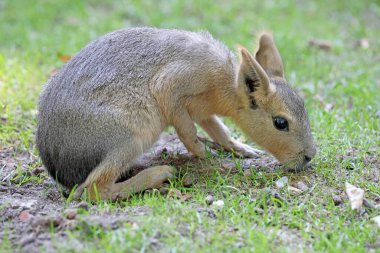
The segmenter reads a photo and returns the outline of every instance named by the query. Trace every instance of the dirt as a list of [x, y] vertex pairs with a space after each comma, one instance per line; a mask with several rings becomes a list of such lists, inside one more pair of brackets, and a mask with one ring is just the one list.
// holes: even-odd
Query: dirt
[[[69, 202], [64, 196], [68, 194], [58, 185], [52, 179], [41, 164], [39, 158], [29, 153], [0, 148], [0, 247], [2, 241], [7, 240], [15, 252], [40, 252], [41, 247], [48, 252], [55, 252], [57, 240], [61, 243], [66, 241], [70, 234], [80, 230], [81, 233], [91, 233], [93, 226], [99, 226], [103, 229], [108, 230], [125, 229], [125, 223], [129, 223], [132, 227], [137, 226], [139, 217], [150, 215], [153, 211], [147, 206], [132, 207], [125, 204], [109, 211], [105, 208], [99, 208], [86, 202]], [[206, 178], [216, 170], [220, 173], [225, 175], [243, 170], [244, 175], [251, 176], [249, 168], [263, 172], [256, 177], [266, 176], [266, 181], [272, 177], [278, 179], [279, 174], [283, 169], [269, 154], [262, 154], [259, 158], [236, 160], [231, 153], [223, 153], [223, 155], [215, 155], [218, 151], [212, 150], [208, 152], [211, 159], [201, 160], [191, 155], [179, 140], [175, 134], [164, 134], [151, 150], [138, 159], [130, 172], [122, 176], [119, 181], [124, 180], [151, 166], [164, 164], [175, 166], [178, 171], [178, 177], [183, 187], [190, 187], [195, 184], [199, 186], [204, 185]], [[295, 187], [301, 191], [312, 191], [313, 183], [317, 181], [321, 182], [321, 178], [317, 179], [315, 173], [306, 171], [306, 173], [296, 175], [288, 174], [293, 181], [288, 186]], [[378, 161], [371, 151], [365, 158], [363, 162], [371, 165], [370, 171], [364, 174], [364, 180], [368, 177], [374, 182], [379, 182]], [[182, 201], [191, 201], [192, 197], [190, 194], [184, 194], [175, 189], [159, 188], [159, 194], [171, 196]], [[327, 188], [326, 194], [330, 195], [335, 205], [339, 206], [348, 200], [341, 190]], [[216, 218], [213, 209], [214, 199], [204, 199], [208, 205], [195, 207], [199, 212], [207, 213], [211, 220]], [[288, 238], [298, 237], [297, 231], [291, 231], [284, 226], [277, 240], [284, 240]], [[338, 158], [347, 161], [355, 159], [358, 151], [354, 149]], [[84, 244], [79, 241], [70, 240], [70, 248], [74, 248], [80, 252]], [[274, 189], [268, 189], [268, 195], [281, 200], [281, 196]], [[348, 162], [343, 165], [345, 169], [341, 173], [351, 171], [354, 164]], [[373, 205], [380, 205], [380, 196], [372, 197]], [[255, 189], [265, 187], [264, 185], [255, 185]], [[157, 250], [161, 243], [157, 241]], [[289, 232], [294, 237], [288, 237]]]
[[[90, 205], [85, 202], [76, 202], [68, 203], [63, 190], [47, 173], [39, 161], [39, 158], [28, 153], [22, 153], [7, 149], [0, 150], [0, 239], [10, 241], [17, 251], [28, 252], [38, 252], [41, 247], [49, 251], [54, 251], [54, 243], [51, 239], [51, 230], [53, 226], [55, 235], [63, 240], [68, 236], [68, 232], [74, 230], [78, 227], [86, 227], [96, 225], [109, 229], [115, 229], [127, 222], [133, 224], [136, 217], [149, 214], [151, 210], [147, 207], [127, 207], [111, 213], [98, 210], [97, 205]], [[179, 140], [175, 134], [164, 134], [151, 150], [138, 159], [130, 172], [122, 177], [120, 181], [136, 174], [143, 169], [154, 165], [165, 164], [172, 165], [179, 169], [179, 174], [187, 174], [183, 179], [183, 186], [192, 186], [199, 178], [212, 173], [212, 168], [218, 168], [222, 173], [237, 170], [232, 154], [225, 157], [201, 160], [191, 155]], [[242, 159], [242, 168], [246, 169], [251, 165], [257, 168], [276, 169], [277, 163], [273, 163], [273, 159], [268, 154], [256, 159]], [[86, 212], [92, 213], [86, 220], [78, 218], [77, 213]], [[186, 201], [192, 196], [179, 196]], [[33, 179], [29, 182], [24, 182], [26, 178]], [[163, 194], [168, 193], [162, 190]]]

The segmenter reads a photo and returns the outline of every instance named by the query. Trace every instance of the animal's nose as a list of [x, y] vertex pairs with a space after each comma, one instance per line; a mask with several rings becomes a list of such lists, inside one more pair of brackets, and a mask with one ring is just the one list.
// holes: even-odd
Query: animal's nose
[[307, 164], [309, 162], [315, 157], [317, 150], [316, 146], [313, 141], [312, 145], [309, 146], [311, 147], [306, 148], [304, 154], [304, 159]]
[[310, 162], [312, 158], [309, 156], [305, 155], [305, 157], [304, 158], [306, 162]]

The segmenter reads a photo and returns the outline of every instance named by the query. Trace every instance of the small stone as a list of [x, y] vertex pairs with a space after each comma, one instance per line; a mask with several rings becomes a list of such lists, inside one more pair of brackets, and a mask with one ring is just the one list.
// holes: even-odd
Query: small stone
[[286, 176], [281, 177], [279, 180], [278, 179], [275, 183], [277, 188], [280, 189], [284, 187], [288, 184], [288, 177]]
[[380, 216], [375, 216], [377, 217], [373, 217], [372, 220], [375, 221], [373, 222], [377, 224], [380, 229]]
[[[270, 195], [276, 199], [280, 200], [282, 203], [285, 203], [285, 199], [275, 190], [271, 190], [270, 193]], [[279, 202], [278, 205], [280, 205]]]
[[22, 178], [19, 177], [11, 179], [11, 181], [13, 184], [17, 184], [21, 183], [21, 179]]
[[136, 230], [139, 229], [139, 225], [135, 222], [133, 222], [131, 226], [132, 228], [132, 229]]
[[77, 205], [77, 208], [87, 210], [89, 209], [89, 204], [86, 202], [83, 201], [81, 202]]
[[0, 186], [0, 192], [4, 192], [8, 191], [8, 188], [10, 188], [2, 185], [0, 185]]
[[340, 196], [335, 194], [331, 194], [333, 195], [331, 196], [333, 200], [335, 206], [337, 206], [343, 203], [343, 202]]
[[52, 225], [55, 227], [59, 226], [62, 222], [62, 218], [60, 217], [53, 216], [49, 217], [44, 217], [38, 216], [40, 217], [35, 217], [35, 219], [33, 219], [33, 224], [31, 224], [35, 227], [47, 227], [51, 225]]
[[288, 191], [289, 189], [290, 194], [294, 195], [298, 195], [302, 193], [303, 191], [297, 188], [290, 186], [288, 186]]
[[164, 187], [161, 187], [159, 190], [160, 194], [163, 195], [167, 195], [169, 191], [168, 188]]
[[45, 217], [38, 216], [36, 217], [32, 220], [32, 226], [35, 227], [43, 227], [47, 225], [48, 221], [49, 220]]
[[165, 182], [162, 184], [162, 187], [166, 188], [170, 188], [170, 184]]
[[36, 235], [34, 234], [30, 234], [26, 236], [21, 239], [19, 243], [21, 247], [24, 247], [26, 245], [34, 242], [36, 238]]
[[250, 169], [245, 169], [247, 170], [244, 170], [243, 174], [247, 177], [250, 177], [252, 174]]
[[22, 194], [18, 193], [13, 193], [12, 196], [14, 198], [22, 198]]
[[380, 118], [380, 110], [378, 110], [375, 115], [376, 118]]
[[365, 193], [363, 189], [357, 187], [347, 182], [345, 183], [346, 191], [346, 192], [348, 196], [352, 211], [353, 210], [360, 210], [363, 204], [364, 193]]
[[29, 220], [33, 217], [27, 210], [24, 210], [20, 213], [19, 218], [22, 222], [25, 222]]
[[256, 214], [260, 214], [261, 215], [265, 213], [263, 209], [258, 207], [255, 207], [254, 210]]
[[184, 175], [183, 182], [183, 186], [186, 187], [190, 187], [192, 186], [194, 182], [193, 183], [193, 179], [190, 175], [186, 175], [185, 177]]
[[182, 197], [182, 194], [180, 190], [173, 188], [171, 189], [170, 189], [168, 193], [168, 197], [178, 198], [178, 199]]
[[45, 188], [49, 188], [53, 187], [53, 183], [49, 180], [44, 180], [43, 183], [43, 187]]
[[62, 227], [63, 229], [68, 230], [72, 230], [76, 228], [77, 228], [78, 224], [78, 221], [76, 220], [67, 220], [63, 223]]
[[29, 209], [27, 210], [34, 209], [37, 205], [37, 200], [33, 199], [26, 200], [18, 199], [14, 199], [12, 203], [11, 204], [11, 208], [14, 209], [22, 208], [23, 209]]
[[358, 40], [357, 40], [354, 45], [357, 48], [368, 49], [370, 45], [369, 40], [366, 38], [362, 38]]
[[42, 167], [37, 167], [32, 170], [32, 174], [34, 175], [38, 175], [45, 171], [45, 169], [41, 166]]
[[327, 103], [324, 108], [326, 112], [332, 112], [334, 108], [334, 104], [330, 103]]
[[28, 199], [30, 200], [23, 201], [22, 205], [20, 205], [26, 209], [34, 209], [37, 205], [37, 200], [35, 199]]
[[55, 227], [59, 226], [62, 222], [63, 221], [61, 217], [59, 217], [53, 216], [55, 217], [51, 217], [49, 220], [49, 225], [50, 223]]
[[222, 200], [218, 200], [214, 202], [213, 203], [212, 205], [217, 207], [220, 208], [224, 206], [224, 201]]
[[235, 168], [235, 165], [233, 163], [229, 162], [225, 162], [223, 163], [222, 163], [221, 167], [226, 170], [229, 170]]
[[300, 190], [304, 192], [308, 190], [309, 190], [309, 188], [304, 182], [300, 181], [298, 182], [294, 185], [294, 186]]
[[214, 197], [211, 195], [207, 195], [205, 198], [205, 202], [208, 206], [209, 205], [213, 204], [214, 200]]
[[181, 199], [182, 201], [186, 201], [192, 198], [193, 196], [190, 194], [186, 194], [182, 196]]
[[63, 213], [64, 217], [65, 217], [70, 220], [75, 219], [77, 214], [77, 209], [67, 209], [63, 211]]
[[52, 201], [57, 201], [61, 198], [61, 194], [57, 191], [55, 189], [51, 189], [46, 193], [46, 197], [49, 199], [54, 200]]

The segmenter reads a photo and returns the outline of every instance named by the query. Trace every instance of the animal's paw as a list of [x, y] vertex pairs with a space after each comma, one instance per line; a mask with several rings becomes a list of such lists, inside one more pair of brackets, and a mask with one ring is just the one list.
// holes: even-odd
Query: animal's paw
[[164, 165], [162, 166], [158, 166], [151, 170], [149, 175], [151, 180], [150, 184], [150, 188], [159, 188], [164, 182], [174, 178], [176, 171], [177, 170], [173, 167]]
[[233, 145], [230, 149], [237, 155], [246, 158], [257, 158], [264, 154], [264, 152], [253, 148], [248, 145], [241, 143], [237, 141], [233, 141]]

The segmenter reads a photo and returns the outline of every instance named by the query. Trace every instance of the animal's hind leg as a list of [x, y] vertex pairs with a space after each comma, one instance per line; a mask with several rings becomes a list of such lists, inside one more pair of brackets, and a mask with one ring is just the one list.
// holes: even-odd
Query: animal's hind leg
[[85, 189], [91, 201], [96, 200], [98, 196], [101, 199], [106, 199], [110, 192], [110, 188], [116, 181], [120, 175], [122, 171], [120, 165], [114, 164], [104, 161], [96, 167], [90, 174], [87, 178], [86, 181], [77, 188], [74, 194], [74, 199], [79, 199], [82, 195]]
[[84, 183], [79, 186], [74, 194], [74, 199], [79, 199], [83, 192], [85, 188], [88, 196], [92, 200], [96, 200], [97, 198], [104, 199], [108, 199], [108, 197], [111, 193], [111, 189], [121, 174], [127, 170], [132, 162], [140, 155], [143, 153], [142, 140], [137, 139], [130, 136], [129, 138], [129, 142], [124, 145], [115, 146], [113, 150], [110, 150], [100, 163], [95, 167], [87, 177]]
[[127, 198], [130, 194], [153, 188], [159, 188], [166, 180], [173, 178], [175, 171], [174, 167], [166, 166], [157, 166], [148, 168], [142, 171], [133, 177], [123, 182], [115, 183], [124, 170], [121, 163], [110, 162], [119, 160], [116, 157], [102, 162], [88, 177], [85, 183], [78, 187], [74, 195], [74, 198], [79, 199], [85, 188], [91, 201], [97, 200], [99, 198], [105, 200], [110, 200], [123, 199]]
[[147, 189], [158, 188], [166, 181], [173, 178], [175, 173], [174, 167], [162, 165], [164, 166], [156, 166], [148, 168], [142, 171], [133, 177], [123, 182], [118, 183], [114, 184], [110, 187], [109, 195], [107, 197], [113, 200], [125, 199], [132, 193], [140, 192]]
[[[176, 170], [172, 167], [163, 165], [165, 166], [158, 166], [147, 168], [131, 178], [123, 182], [115, 183], [118, 178], [119, 173], [113, 173], [114, 170], [110, 169], [111, 172], [97, 173], [97, 177], [90, 181], [86, 186], [91, 201], [97, 200], [97, 198], [105, 200], [117, 200], [124, 199], [131, 195], [131, 194], [143, 191], [147, 189], [158, 188], [166, 181], [173, 178]], [[80, 190], [80, 188], [77, 189], [77, 197], [81, 195], [83, 191], [83, 185]]]

